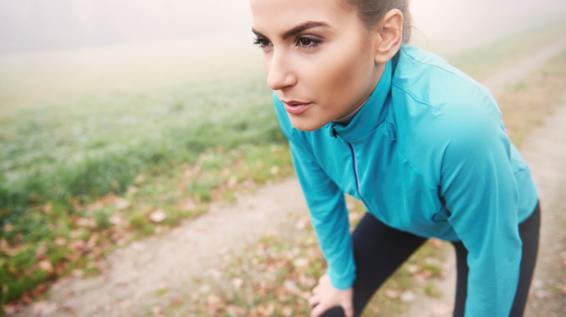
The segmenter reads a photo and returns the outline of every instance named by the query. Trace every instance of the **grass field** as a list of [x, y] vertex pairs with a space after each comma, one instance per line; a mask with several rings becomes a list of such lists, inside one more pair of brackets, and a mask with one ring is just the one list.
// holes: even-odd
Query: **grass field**
[[[285, 141], [280, 132], [274, 117], [269, 92], [259, 65], [249, 62], [249, 57], [242, 57], [243, 62], [226, 69], [228, 63], [203, 63], [190, 75], [179, 75], [179, 85], [164, 84], [153, 90], [149, 89], [151, 80], [135, 79], [152, 73], [126, 73], [120, 82], [139, 82], [143, 89], [129, 87], [118, 90], [85, 90], [73, 87], [67, 96], [51, 69], [36, 75], [41, 81], [17, 78], [30, 75], [31, 70], [18, 74], [12, 60], [0, 62], [8, 71], [1, 73], [0, 151], [0, 296], [3, 303], [20, 298], [27, 292], [31, 295], [42, 294], [48, 282], [77, 267], [88, 266], [90, 261], [99, 258], [119, 243], [175, 225], [182, 219], [203, 214], [209, 201], [232, 198], [234, 192], [292, 173]], [[558, 35], [558, 28], [550, 27], [533, 30], [507, 38], [494, 44], [449, 57], [455, 64], [480, 79], [524, 56]], [[51, 95], [48, 89], [26, 90], [42, 83], [62, 93]], [[31, 95], [28, 99], [14, 95], [14, 91]], [[233, 54], [235, 61], [249, 50]], [[64, 77], [72, 87], [71, 75]]]

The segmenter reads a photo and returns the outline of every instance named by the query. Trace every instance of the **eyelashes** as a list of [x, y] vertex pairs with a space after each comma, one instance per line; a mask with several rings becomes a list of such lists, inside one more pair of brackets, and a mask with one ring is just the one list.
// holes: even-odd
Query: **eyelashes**
[[[295, 44], [298, 48], [305, 49], [311, 49], [315, 48], [323, 42], [319, 39], [308, 36], [300, 36], [295, 40]], [[254, 40], [253, 44], [256, 45], [265, 50], [269, 48], [272, 44], [269, 40], [263, 37], [256, 37]]]
[[313, 48], [318, 46], [321, 42], [321, 40], [315, 38], [303, 36], [304, 37], [299, 37], [296, 42], [298, 45], [299, 43], [301, 47], [308, 48]]
[[258, 37], [256, 39], [255, 37], [253, 44], [259, 46], [261, 48], [265, 48], [270, 44], [268, 40], [264, 38]]

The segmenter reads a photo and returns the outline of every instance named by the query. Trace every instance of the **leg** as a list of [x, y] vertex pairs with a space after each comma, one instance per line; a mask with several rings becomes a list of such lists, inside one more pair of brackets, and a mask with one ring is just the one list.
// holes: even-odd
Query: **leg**
[[464, 315], [465, 303], [467, 295], [467, 279], [468, 275], [467, 256], [467, 251], [464, 246], [462, 242], [452, 242], [455, 249], [456, 255], [457, 280], [456, 285], [455, 303], [454, 307], [453, 316], [456, 317], [463, 317]]
[[539, 239], [541, 215], [539, 201], [533, 214], [520, 225], [520, 233], [523, 244], [523, 255], [521, 261], [521, 266], [519, 282], [517, 290], [511, 312], [511, 317], [519, 317], [523, 316], [535, 267], [538, 254]]
[[[535, 266], [538, 252], [540, 221], [540, 206], [538, 202], [534, 211], [526, 220], [519, 225], [519, 231], [522, 242], [522, 256], [521, 260], [519, 281], [510, 316], [513, 317], [522, 317], [524, 311]], [[466, 260], [467, 251], [461, 242], [453, 242], [456, 251], [457, 273], [457, 284], [454, 313], [454, 316], [464, 316], [467, 285], [468, 268]]]
[[[417, 249], [427, 240], [427, 239], [394, 229], [385, 225], [367, 211], [352, 234], [354, 255], [356, 266], [356, 280], [353, 285], [354, 303], [354, 316], [360, 316], [363, 310], [375, 292], [390, 275]], [[325, 312], [322, 316], [327, 317], [335, 317], [344, 316], [343, 309], [336, 307]]]

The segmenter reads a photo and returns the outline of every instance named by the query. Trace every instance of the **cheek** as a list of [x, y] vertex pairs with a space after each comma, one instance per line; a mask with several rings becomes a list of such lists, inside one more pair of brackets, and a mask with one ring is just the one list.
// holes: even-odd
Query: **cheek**
[[316, 64], [316, 68], [313, 73], [313, 82], [317, 85], [312, 89], [318, 89], [316, 93], [320, 100], [325, 105], [344, 108], [355, 102], [367, 85], [367, 83], [370, 79], [369, 75], [371, 67], [368, 57], [369, 55], [365, 48], [358, 44], [348, 43], [325, 48], [326, 51], [320, 57]]

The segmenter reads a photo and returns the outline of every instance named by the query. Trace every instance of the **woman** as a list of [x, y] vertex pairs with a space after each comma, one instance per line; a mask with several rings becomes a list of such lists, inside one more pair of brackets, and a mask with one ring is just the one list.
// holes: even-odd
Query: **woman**
[[[383, 0], [251, 0], [253, 31], [257, 37], [256, 42], [263, 50], [268, 85], [273, 91], [273, 100], [281, 129], [289, 141], [294, 166], [304, 194], [317, 238], [328, 267], [327, 274], [321, 277], [309, 300], [313, 316], [359, 316], [376, 290], [410, 255], [430, 237], [451, 241], [456, 250], [458, 279], [454, 315], [471, 317], [484, 316], [522, 316], [537, 256], [540, 214], [537, 191], [525, 162], [506, 134], [499, 108], [488, 90], [436, 55], [407, 44], [410, 34], [407, 1]], [[349, 232], [348, 214], [344, 199], [345, 192], [363, 201], [367, 211], [353, 233]]]

